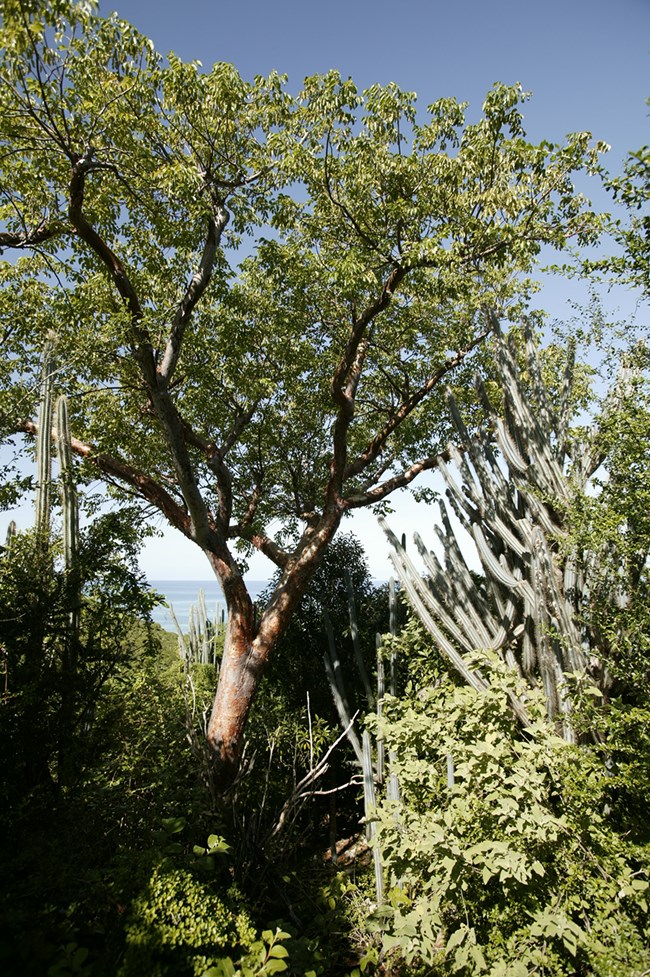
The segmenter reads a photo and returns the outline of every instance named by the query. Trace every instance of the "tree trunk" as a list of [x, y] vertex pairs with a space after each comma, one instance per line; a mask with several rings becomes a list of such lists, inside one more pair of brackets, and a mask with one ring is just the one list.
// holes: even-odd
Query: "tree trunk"
[[213, 757], [213, 783], [218, 793], [223, 793], [232, 785], [238, 770], [244, 743], [244, 731], [249, 713], [271, 654], [285, 630], [293, 612], [305, 592], [311, 575], [292, 573], [288, 582], [278, 588], [263, 614], [256, 630], [253, 605], [243, 606], [230, 607], [223, 655], [217, 688], [207, 734], [208, 743]]
[[[271, 654], [287, 627], [294, 611], [300, 602], [327, 546], [338, 529], [342, 513], [333, 509], [323, 518], [319, 527], [306, 541], [287, 567], [257, 626], [253, 606], [242, 579], [238, 574], [230, 574], [226, 585], [222, 582], [228, 608], [228, 625], [217, 689], [207, 733], [208, 744], [213, 757], [213, 781], [216, 791], [222, 794], [230, 788], [237, 774], [244, 744], [244, 730], [249, 713]], [[220, 567], [213, 558], [212, 562], [218, 577]]]
[[214, 765], [213, 770], [214, 785], [218, 793], [223, 793], [231, 786], [239, 767], [244, 740], [243, 734], [248, 715], [268, 658], [268, 652], [260, 647], [254, 633], [253, 606], [249, 613], [241, 607], [229, 609], [226, 634], [218, 684], [207, 734], [208, 742], [213, 758]]

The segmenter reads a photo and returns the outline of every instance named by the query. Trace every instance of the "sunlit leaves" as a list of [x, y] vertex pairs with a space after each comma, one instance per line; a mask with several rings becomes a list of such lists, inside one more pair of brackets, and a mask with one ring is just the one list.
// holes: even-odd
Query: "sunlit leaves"
[[[466, 105], [444, 98], [420, 113], [413, 93], [374, 84], [363, 93], [335, 71], [307, 78], [298, 96], [278, 73], [245, 81], [231, 64], [186, 63], [173, 53], [161, 59], [147, 39], [117, 17], [99, 18], [92, 6], [67, 4], [19, 6], [5, 0], [2, 83], [0, 87], [0, 219], [8, 243], [39, 251], [34, 265], [19, 264], [8, 278], [39, 281], [8, 286], [1, 315], [9, 323], [18, 299], [27, 328], [13, 334], [7, 357], [29, 376], [49, 320], [59, 335], [61, 384], [71, 395], [75, 432], [167, 483], [173, 466], [142, 370], [143, 342], [159, 366], [183, 302], [204, 261], [216, 217], [223, 219], [200, 301], [187, 321], [169, 395], [192, 437], [188, 449], [208, 506], [216, 500], [214, 474], [200, 445], [217, 445], [227, 459], [237, 522], [256, 495], [260, 518], [296, 513], [297, 496], [323, 506], [341, 397], [333, 378], [359, 336], [363, 338], [351, 420], [345, 431], [345, 458], [368, 460], [343, 489], [348, 497], [443, 447], [448, 433], [443, 397], [434, 383], [427, 395], [412, 399], [459, 352], [459, 364], [448, 378], [463, 386], [482, 354], [463, 355], [483, 326], [485, 306], [505, 315], [527, 299], [530, 275], [541, 244], [590, 239], [599, 223], [572, 189], [572, 174], [594, 162], [587, 135], [572, 136], [565, 146], [527, 143], [520, 110], [527, 96], [519, 86], [494, 85], [477, 121], [468, 121]], [[22, 393], [17, 386], [4, 400], [5, 423], [15, 422]], [[78, 209], [106, 248], [102, 253], [79, 228]], [[83, 166], [83, 200], [70, 200], [71, 184]], [[367, 449], [401, 415], [379, 453]]]
[[[386, 699], [382, 732], [401, 786], [402, 804], [384, 803], [378, 814], [378, 843], [394, 886], [383, 946], [413, 966], [421, 962], [451, 973], [527, 974], [537, 967], [557, 977], [574, 973], [578, 964], [587, 972], [598, 972], [598, 962], [607, 958], [611, 972], [632, 973], [645, 957], [644, 933], [647, 862], [641, 850], [623, 840], [609, 823], [602, 803], [609, 779], [595, 752], [568, 746], [555, 737], [543, 720], [537, 699], [531, 704], [539, 719], [524, 736], [517, 730], [508, 703], [508, 692], [516, 690], [517, 679], [486, 655], [481, 666], [491, 679], [486, 693], [453, 685], [447, 677], [420, 671], [412, 658], [410, 672], [415, 679], [401, 700]], [[412, 630], [402, 639], [400, 653], [427, 654]], [[436, 660], [430, 648], [429, 670]]]

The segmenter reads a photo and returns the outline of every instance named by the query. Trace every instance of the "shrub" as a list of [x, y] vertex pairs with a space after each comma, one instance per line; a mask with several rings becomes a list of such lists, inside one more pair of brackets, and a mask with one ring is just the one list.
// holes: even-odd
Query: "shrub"
[[648, 967], [646, 903], [648, 852], [619, 836], [609, 823], [604, 802], [609, 780], [595, 749], [570, 746], [555, 736], [547, 723], [540, 702], [530, 704], [537, 721], [524, 735], [517, 726], [507, 699], [516, 690], [516, 680], [495, 657], [479, 664], [490, 669], [490, 689], [483, 693], [453, 684], [444, 674], [433, 684], [411, 688], [402, 700], [387, 700], [382, 728], [388, 748], [395, 752], [402, 795], [401, 805], [382, 804], [378, 812], [378, 843], [393, 882], [389, 906], [378, 911], [384, 927], [383, 949], [430, 973], [509, 975], [548, 974], [634, 975]]
[[189, 870], [170, 866], [164, 862], [156, 866], [144, 893], [134, 901], [126, 931], [126, 951], [118, 977], [184, 977], [188, 975], [199, 977], [225, 957], [236, 958], [252, 948], [256, 935], [251, 920], [233, 889], [217, 894], [202, 880], [195, 877]]

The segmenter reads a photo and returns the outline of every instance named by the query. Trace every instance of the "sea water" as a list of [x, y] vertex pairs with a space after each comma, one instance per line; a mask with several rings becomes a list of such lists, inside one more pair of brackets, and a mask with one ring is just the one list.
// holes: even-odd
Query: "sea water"
[[[203, 590], [206, 606], [207, 616], [214, 623], [220, 623], [226, 614], [226, 606], [223, 593], [215, 579], [207, 580], [149, 580], [150, 587], [164, 597], [165, 603], [156, 606], [152, 613], [152, 619], [166, 630], [175, 631], [170, 605], [183, 632], [187, 632], [191, 606], [198, 605], [200, 591]], [[245, 582], [251, 597], [254, 601], [268, 585], [268, 581], [251, 580]]]

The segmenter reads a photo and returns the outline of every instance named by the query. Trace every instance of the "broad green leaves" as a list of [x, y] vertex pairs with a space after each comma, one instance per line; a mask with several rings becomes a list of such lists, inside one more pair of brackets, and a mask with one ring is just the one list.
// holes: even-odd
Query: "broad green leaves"
[[[571, 974], [579, 967], [599, 974], [603, 962], [631, 974], [644, 958], [647, 856], [618, 836], [601, 812], [608, 779], [594, 752], [568, 746], [552, 735], [542, 717], [524, 736], [516, 730], [507, 702], [515, 679], [492, 662], [490, 690], [481, 694], [439, 676], [435, 685], [409, 688], [403, 701], [387, 700], [382, 728], [387, 749], [392, 750], [403, 799], [401, 807], [385, 803], [378, 816], [378, 844], [394, 882], [384, 949], [397, 953], [411, 965], [441, 966], [445, 973], [527, 974], [538, 966], [551, 975]], [[454, 759], [454, 784], [450, 788], [447, 778], [448, 756]], [[622, 943], [615, 933], [626, 934]]]
[[[187, 448], [208, 507], [224, 496], [199, 443], [215, 444], [227, 452], [234, 524], [239, 523], [256, 496], [256, 523], [319, 508], [331, 471], [332, 433], [339, 411], [332, 385], [349, 384], [351, 364], [361, 349], [351, 420], [340, 426], [339, 460], [357, 461], [353, 476], [337, 472], [344, 498], [375, 483], [439, 449], [445, 438], [444, 410], [430, 377], [475, 337], [483, 305], [503, 310], [528, 290], [521, 276], [529, 272], [540, 244], [591, 239], [599, 224], [572, 190], [571, 173], [594, 162], [586, 136], [572, 137], [564, 147], [527, 144], [522, 126], [520, 89], [498, 85], [487, 96], [481, 121], [466, 126], [463, 106], [449, 99], [432, 104], [429, 121], [420, 121], [413, 94], [375, 85], [362, 94], [335, 73], [308, 78], [300, 95], [292, 96], [278, 74], [245, 82], [232, 65], [185, 63], [172, 53], [165, 62], [140, 33], [117, 17], [101, 18], [88, 6], [63, 3], [23, 14], [7, 1], [2, 36], [2, 223], [4, 244], [32, 255], [5, 267], [4, 324], [19, 314], [23, 324], [7, 347], [13, 373], [29, 376], [46, 331], [54, 326], [59, 338], [62, 388], [73, 396], [75, 434], [167, 483], [172, 466], [167, 429], [151, 399], [152, 373], [142, 373], [148, 355], [159, 367], [175, 342], [173, 409], [197, 437]], [[30, 409], [18, 389], [5, 393], [4, 422], [8, 428]]]

